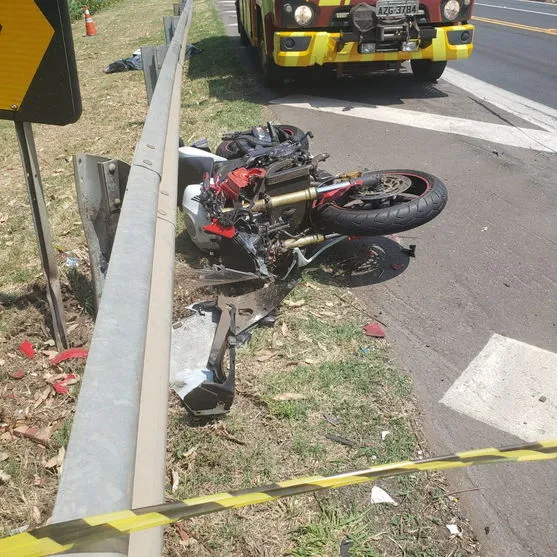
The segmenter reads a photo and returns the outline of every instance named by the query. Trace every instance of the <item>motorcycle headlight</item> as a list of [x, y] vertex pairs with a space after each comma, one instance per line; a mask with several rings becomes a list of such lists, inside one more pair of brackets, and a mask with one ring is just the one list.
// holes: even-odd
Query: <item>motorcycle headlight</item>
[[297, 24], [301, 26], [306, 26], [310, 24], [313, 18], [313, 12], [312, 8], [308, 5], [304, 4], [297, 7], [294, 12], [294, 18]]
[[456, 0], [448, 0], [443, 7], [443, 15], [445, 19], [451, 21], [456, 20], [460, 12], [461, 8], [460, 3]]

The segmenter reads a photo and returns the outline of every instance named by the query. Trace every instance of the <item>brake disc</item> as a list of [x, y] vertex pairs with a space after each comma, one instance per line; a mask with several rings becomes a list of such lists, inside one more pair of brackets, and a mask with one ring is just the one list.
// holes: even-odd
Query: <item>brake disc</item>
[[353, 188], [349, 193], [349, 198], [355, 201], [367, 202], [392, 197], [402, 193], [411, 188], [412, 184], [412, 180], [407, 176], [399, 174], [384, 174], [375, 186]]

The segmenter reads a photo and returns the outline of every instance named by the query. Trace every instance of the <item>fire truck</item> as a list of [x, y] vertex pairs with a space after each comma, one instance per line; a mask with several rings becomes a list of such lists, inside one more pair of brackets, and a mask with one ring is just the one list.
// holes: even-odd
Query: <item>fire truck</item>
[[472, 55], [474, 28], [470, 23], [474, 0], [235, 0], [241, 44], [257, 46], [264, 80], [269, 84], [275, 84], [303, 68], [315, 66], [328, 66], [335, 69], [338, 75], [360, 73], [378, 70], [399, 69], [404, 61], [409, 61], [414, 76], [421, 81], [434, 82], [442, 75], [448, 60], [464, 59]]

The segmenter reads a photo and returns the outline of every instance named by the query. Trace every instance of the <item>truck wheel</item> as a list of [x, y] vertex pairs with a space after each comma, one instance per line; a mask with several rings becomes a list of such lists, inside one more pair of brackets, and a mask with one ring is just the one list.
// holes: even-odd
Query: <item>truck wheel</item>
[[447, 63], [446, 61], [418, 60], [411, 60], [411, 65], [412, 71], [416, 79], [423, 82], [435, 83], [440, 78], [444, 71]]
[[250, 46], [250, 41], [248, 36], [241, 21], [240, 13], [239, 2], [236, 2], [237, 27], [240, 39], [241, 46]]
[[284, 79], [284, 69], [277, 65], [274, 61], [273, 57], [268, 55], [267, 54], [265, 35], [263, 28], [263, 24], [260, 19], [258, 27], [258, 55], [264, 84], [269, 87], [280, 85]]

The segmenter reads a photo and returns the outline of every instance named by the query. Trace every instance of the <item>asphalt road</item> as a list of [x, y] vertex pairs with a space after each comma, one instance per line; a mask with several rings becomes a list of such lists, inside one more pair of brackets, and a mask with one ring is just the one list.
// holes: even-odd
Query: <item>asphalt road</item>
[[[311, 85], [298, 84], [266, 92], [278, 121], [313, 130], [312, 151], [332, 153], [326, 167], [333, 172], [362, 168], [414, 168], [431, 172], [446, 182], [450, 200], [443, 214], [427, 225], [400, 235], [402, 244], [417, 244], [416, 259], [402, 258], [397, 242], [382, 240], [392, 260], [403, 264], [403, 271], [394, 271], [387, 260], [383, 274], [353, 281], [354, 291], [383, 324], [399, 365], [413, 377], [431, 450], [437, 454], [473, 448], [516, 444], [522, 441], [504, 421], [528, 426], [527, 409], [512, 397], [531, 388], [526, 376], [509, 375], [497, 384], [503, 387], [503, 426], [494, 427], [488, 420], [474, 419], [439, 402], [495, 333], [527, 344], [550, 352], [557, 353], [557, 201], [555, 148], [557, 137], [557, 111], [546, 109], [543, 130], [513, 113], [500, 108], [506, 103], [489, 102], [442, 80], [436, 85], [423, 86], [404, 73], [397, 76], [380, 76], [352, 81], [321, 82]], [[459, 497], [481, 543], [481, 557], [550, 557], [557, 546], [557, 468], [554, 462], [464, 469], [448, 475], [453, 491], [464, 490]], [[457, 69], [524, 96], [520, 106], [528, 106], [532, 99], [554, 106], [557, 87], [555, 60], [557, 37], [495, 24], [481, 24], [475, 56]], [[494, 13], [479, 5], [477, 16], [543, 27], [543, 16], [493, 8]], [[517, 61], [509, 56], [504, 67], [502, 40], [516, 48], [517, 37], [532, 50], [525, 49], [536, 63], [521, 59], [525, 69], [517, 72]], [[504, 4], [531, 11], [557, 11], [557, 7], [546, 4], [506, 0]], [[223, 0], [221, 10], [229, 34], [236, 34], [229, 1]], [[243, 48], [247, 71], [253, 71], [253, 60]], [[541, 62], [533, 54], [541, 48], [546, 56]], [[520, 141], [541, 132], [540, 141]], [[556, 369], [547, 369], [548, 377], [555, 383]], [[557, 424], [546, 424], [556, 438]], [[547, 431], [535, 431], [541, 438]], [[520, 372], [529, 372], [527, 363]]]
[[[470, 60], [453, 62], [451, 67], [512, 92], [557, 109], [557, 90], [555, 86], [557, 79], [557, 4], [519, 0], [483, 0], [475, 3], [473, 23], [476, 27], [475, 43], [473, 56]], [[515, 27], [514, 25], [530, 27], [530, 29]], [[485, 22], [486, 18], [493, 22]]]

